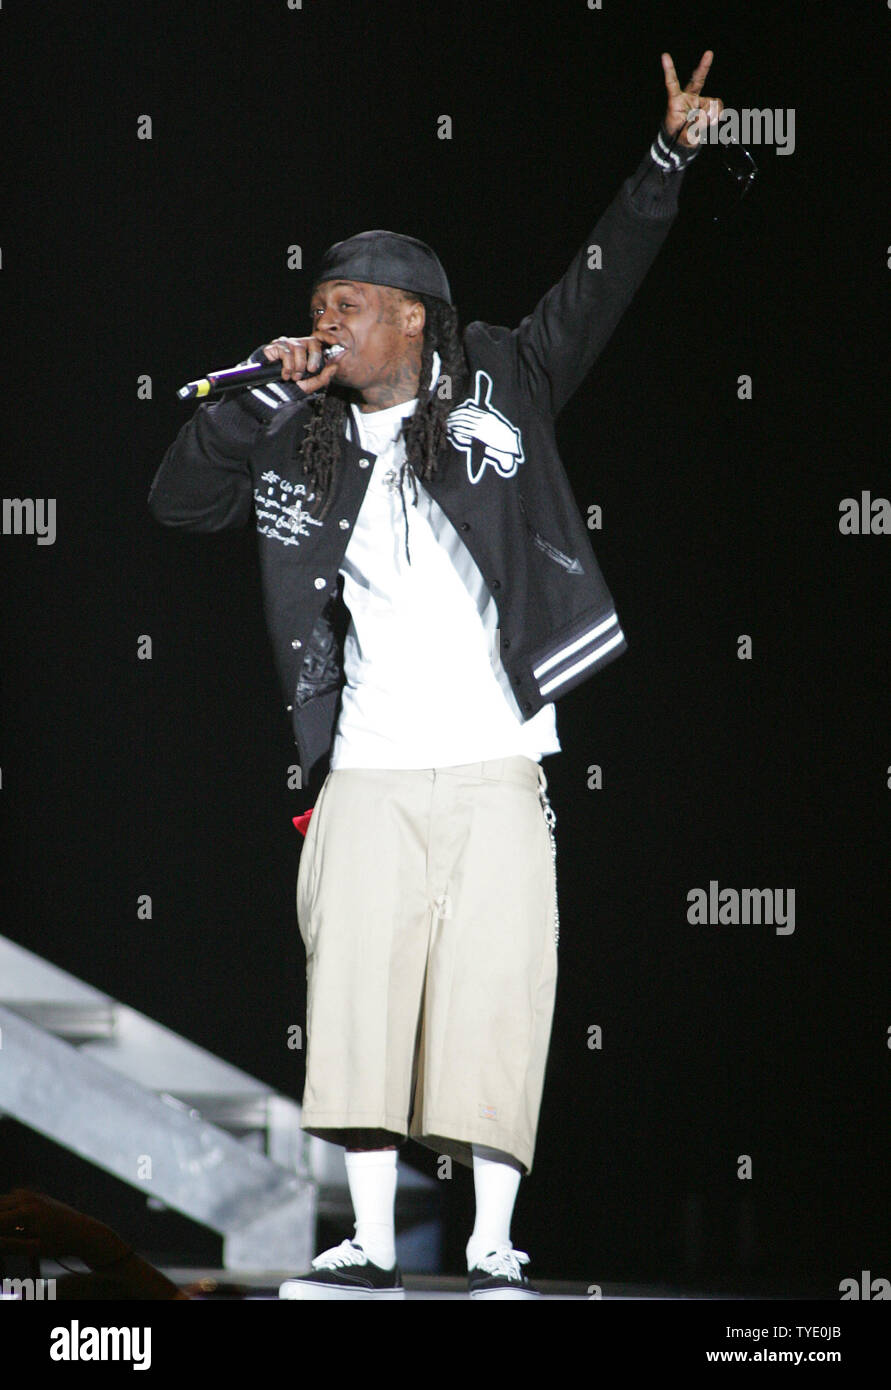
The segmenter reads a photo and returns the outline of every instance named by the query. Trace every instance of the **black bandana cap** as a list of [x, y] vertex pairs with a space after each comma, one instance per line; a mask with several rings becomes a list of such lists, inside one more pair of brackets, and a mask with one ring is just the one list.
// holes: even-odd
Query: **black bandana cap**
[[440, 299], [452, 306], [451, 290], [443, 267], [432, 248], [415, 237], [378, 229], [363, 232], [332, 245], [324, 254], [312, 281], [310, 294], [322, 280], [347, 279], [402, 289], [411, 293], [429, 295]]

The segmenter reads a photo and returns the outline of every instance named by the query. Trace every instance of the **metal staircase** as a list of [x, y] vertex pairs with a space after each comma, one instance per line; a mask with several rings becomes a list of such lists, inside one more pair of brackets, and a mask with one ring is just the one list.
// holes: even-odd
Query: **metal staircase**
[[[247, 1271], [294, 1270], [307, 1267], [316, 1249], [316, 1221], [319, 1216], [343, 1217], [353, 1222], [342, 1149], [302, 1132], [298, 1104], [156, 1022], [95, 989], [7, 938], [0, 937], [0, 1116], [6, 1114], [144, 1192], [151, 1206], [172, 1208], [222, 1235], [224, 1267]], [[438, 1268], [439, 1236], [435, 1183], [401, 1161], [397, 1205], [397, 1257], [404, 1270]]]

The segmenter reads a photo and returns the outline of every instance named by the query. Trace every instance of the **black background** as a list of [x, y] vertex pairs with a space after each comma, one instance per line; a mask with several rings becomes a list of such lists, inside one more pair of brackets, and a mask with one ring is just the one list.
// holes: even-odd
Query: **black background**
[[[515, 325], [559, 275], [652, 139], [665, 107], [660, 51], [670, 50], [683, 85], [706, 47], [716, 52], [707, 90], [732, 107], [795, 108], [795, 153], [756, 148], [760, 179], [732, 221], [709, 221], [721, 193], [717, 151], [704, 150], [684, 179], [679, 220], [607, 350], [559, 419], [558, 441], [582, 511], [601, 504], [605, 527], [592, 538], [629, 642], [628, 655], [556, 705], [563, 753], [544, 762], [557, 824], [561, 922], [559, 995], [533, 1174], [521, 1186], [512, 1237], [544, 1276], [825, 1290], [865, 1269], [890, 1278], [888, 1181], [889, 620], [891, 536], [840, 536], [841, 498], [891, 495], [886, 442], [887, 120], [881, 104], [889, 11], [743, 3], [521, 6], [501, 0], [431, 6], [359, 0], [125, 6], [121, 4], [3, 5], [0, 35], [7, 57], [0, 293], [13, 357], [4, 394], [4, 495], [57, 498], [57, 543], [2, 535], [3, 932], [299, 1100], [303, 1058], [286, 1048], [287, 1027], [304, 1019], [303, 954], [293, 910], [302, 799], [286, 785], [296, 753], [272, 667], [252, 532], [174, 536], [150, 519], [146, 494], [164, 451], [187, 415], [174, 388], [280, 334], [306, 333], [306, 273], [286, 269], [287, 246], [300, 243], [308, 266], [330, 242], [368, 227], [392, 227], [431, 242], [445, 264], [461, 318]], [[214, 1239], [8, 1121], [0, 1123], [0, 1187], [32, 1182], [111, 1221], [147, 1249], [213, 1259]], [[797, 930], [688, 924], [686, 894], [713, 879], [723, 886], [795, 889]], [[447, 1267], [458, 1273], [473, 1211], [471, 1175], [459, 1167], [448, 1189]], [[431, 1173], [436, 1157], [412, 1144], [404, 1155]], [[736, 659], [738, 634], [752, 635], [754, 660]], [[753, 1180], [737, 1179], [737, 1155], [752, 1155]], [[604, 789], [587, 790], [587, 767], [602, 765]], [[136, 659], [139, 635], [152, 635], [153, 660]], [[753, 400], [737, 399], [740, 374], [753, 376]], [[587, 1049], [589, 1025], [603, 1027], [603, 1050]], [[453, 117], [452, 141], [436, 139], [440, 115]], [[142, 893], [154, 900], [150, 923], [135, 916]], [[136, 399], [141, 373], [152, 376], [153, 399]], [[136, 139], [141, 114], [152, 116], [153, 139]]]

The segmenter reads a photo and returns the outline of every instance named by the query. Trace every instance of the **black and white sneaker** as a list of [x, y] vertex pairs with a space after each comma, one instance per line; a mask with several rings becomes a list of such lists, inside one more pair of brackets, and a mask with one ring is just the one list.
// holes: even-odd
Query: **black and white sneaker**
[[398, 1263], [389, 1269], [384, 1269], [371, 1262], [361, 1245], [347, 1238], [338, 1246], [324, 1252], [311, 1261], [311, 1271], [283, 1282], [279, 1289], [279, 1298], [292, 1300], [376, 1299], [404, 1299], [405, 1292]]
[[514, 1249], [510, 1244], [499, 1245], [468, 1271], [468, 1290], [470, 1298], [505, 1299], [537, 1298], [542, 1296], [539, 1290], [531, 1284], [521, 1266], [530, 1262], [528, 1254]]

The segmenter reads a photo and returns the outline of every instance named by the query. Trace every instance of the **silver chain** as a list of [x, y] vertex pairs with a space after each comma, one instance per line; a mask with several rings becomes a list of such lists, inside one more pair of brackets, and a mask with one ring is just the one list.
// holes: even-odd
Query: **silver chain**
[[553, 863], [555, 898], [555, 908], [554, 935], [555, 945], [559, 945], [560, 928], [559, 923], [559, 905], [557, 889], [556, 844], [555, 834], [556, 816], [550, 803], [544, 788], [539, 784], [539, 795], [549, 833]]

